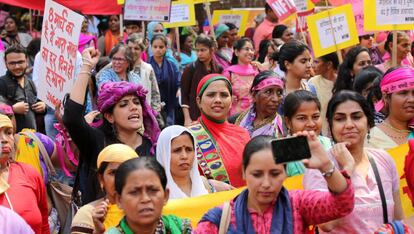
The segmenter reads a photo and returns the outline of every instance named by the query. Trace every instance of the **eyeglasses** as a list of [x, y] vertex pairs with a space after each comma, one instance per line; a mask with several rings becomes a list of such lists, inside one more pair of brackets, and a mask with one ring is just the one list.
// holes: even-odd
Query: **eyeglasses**
[[369, 39], [374, 37], [374, 34], [366, 34], [368, 35], [364, 35], [360, 37], [365, 40], [369, 40]]
[[115, 62], [122, 63], [128, 60], [124, 59], [126, 58], [114, 57], [112, 58], [112, 62]]
[[13, 66], [19, 65], [19, 66], [23, 65], [26, 61], [25, 60], [21, 60], [19, 61], [11, 62], [7, 62], [7, 65], [10, 66], [15, 67]]

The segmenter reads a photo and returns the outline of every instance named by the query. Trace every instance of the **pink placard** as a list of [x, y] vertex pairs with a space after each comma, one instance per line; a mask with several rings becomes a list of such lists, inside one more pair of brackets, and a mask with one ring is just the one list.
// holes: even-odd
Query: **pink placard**
[[360, 36], [368, 34], [374, 34], [374, 32], [372, 31], [365, 31], [364, 28], [364, 16], [363, 5], [363, 1], [358, 1], [354, 0], [352, 1], [351, 1], [355, 19], [356, 27], [357, 27], [358, 35]]
[[279, 22], [284, 20], [296, 12], [296, 7], [293, 1], [294, 0], [267, 0], [266, 2], [269, 4], [275, 13], [279, 20]]
[[297, 12], [296, 25], [296, 32], [298, 32], [298, 33], [302, 31], [304, 32], [308, 30], [308, 26], [307, 24], [306, 17], [313, 14], [315, 10], [313, 9], [310, 10], [301, 12]]

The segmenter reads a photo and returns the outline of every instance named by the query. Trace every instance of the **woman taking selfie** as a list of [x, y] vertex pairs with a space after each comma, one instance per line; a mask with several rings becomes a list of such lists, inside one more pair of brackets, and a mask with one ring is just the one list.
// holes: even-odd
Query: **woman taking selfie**
[[[320, 231], [322, 233], [330, 232], [335, 233], [372, 233], [380, 227], [383, 223], [387, 223], [396, 220], [400, 220], [404, 217], [401, 204], [399, 192], [399, 179], [394, 162], [388, 153], [384, 151], [370, 148], [364, 148], [364, 140], [369, 133], [369, 129], [373, 126], [373, 114], [365, 98], [356, 92], [344, 90], [334, 95], [328, 105], [327, 116], [328, 121], [332, 134], [333, 140], [337, 143], [329, 153], [335, 167], [346, 170], [351, 177], [352, 184], [355, 188], [355, 207], [350, 215], [335, 221], [319, 225]], [[303, 183], [306, 190], [317, 190], [328, 191], [329, 186], [317, 170], [307, 170], [305, 174]], [[348, 160], [355, 161], [355, 168], [342, 165], [344, 161], [339, 155], [347, 155]], [[384, 196], [384, 204], [381, 198], [381, 192]]]
[[[298, 135], [306, 136], [308, 141], [312, 157], [305, 161], [308, 168], [318, 169], [324, 175], [330, 189], [329, 192], [299, 190], [295, 191], [288, 191], [283, 187], [283, 183], [286, 178], [285, 168], [283, 164], [276, 164], [275, 159], [279, 155], [273, 155], [271, 145], [272, 136], [259, 136], [252, 139], [246, 146], [243, 153], [243, 175], [247, 183], [247, 189], [223, 207], [216, 207], [207, 212], [198, 224], [196, 233], [218, 233], [222, 225], [230, 225], [222, 232], [231, 233], [306, 233], [308, 226], [345, 216], [352, 211], [354, 204], [354, 191], [348, 176], [338, 171], [332, 164], [314, 132], [302, 132]], [[230, 211], [230, 217], [227, 223], [220, 222], [222, 215], [228, 214]], [[347, 155], [343, 155], [348, 166], [353, 167], [353, 162], [352, 158], [348, 160]]]
[[[219, 74], [211, 74], [204, 77], [200, 82], [197, 88], [197, 96], [196, 100], [202, 116], [198, 119], [198, 123], [189, 127], [190, 130], [196, 139], [199, 147], [197, 154], [198, 163], [204, 176], [209, 179], [213, 179], [225, 182], [235, 187], [240, 187], [245, 185], [242, 175], [241, 165], [242, 159], [241, 150], [251, 137], [245, 129], [229, 123], [227, 119], [231, 104], [232, 90], [231, 84], [227, 78]], [[211, 158], [212, 154], [215, 157]]]
[[112, 234], [146, 233], [165, 234], [191, 234], [192, 228], [189, 220], [180, 218], [173, 215], [162, 215], [162, 210], [168, 201], [169, 193], [167, 186], [167, 178], [163, 167], [153, 157], [141, 157], [139, 158], [131, 159], [120, 165], [115, 175], [115, 187], [117, 195], [117, 204], [125, 213], [125, 215], [117, 226], [110, 229], [105, 233]]

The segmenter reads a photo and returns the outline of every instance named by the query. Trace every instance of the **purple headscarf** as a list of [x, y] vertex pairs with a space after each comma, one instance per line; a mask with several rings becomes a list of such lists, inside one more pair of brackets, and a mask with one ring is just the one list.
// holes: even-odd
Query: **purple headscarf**
[[99, 110], [102, 114], [106, 112], [125, 96], [128, 95], [135, 95], [139, 98], [142, 108], [143, 122], [145, 130], [144, 136], [150, 139], [152, 146], [151, 151], [154, 152], [160, 129], [157, 122], [156, 117], [159, 114], [153, 110], [146, 101], [147, 90], [140, 85], [123, 81], [119, 82], [108, 82], [103, 84], [100, 89], [98, 95], [97, 104]]

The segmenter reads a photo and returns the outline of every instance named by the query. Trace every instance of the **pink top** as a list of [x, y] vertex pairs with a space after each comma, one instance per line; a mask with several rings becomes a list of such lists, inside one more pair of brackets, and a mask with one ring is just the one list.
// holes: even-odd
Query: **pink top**
[[[340, 194], [333, 194], [328, 192], [296, 190], [297, 191], [289, 191], [289, 195], [292, 208], [293, 224], [294, 225], [293, 229], [295, 234], [303, 233], [307, 233], [308, 226], [315, 224], [323, 223], [346, 215], [350, 213], [354, 206], [354, 190], [349, 179], [347, 179], [348, 187], [345, 191]], [[250, 210], [249, 211], [253, 226], [257, 233], [264, 234], [270, 233], [270, 231], [274, 206], [272, 205], [262, 214], [257, 213], [256, 211]], [[214, 223], [208, 222], [200, 222], [195, 231], [196, 234], [213, 234], [218, 233], [218, 228]], [[231, 219], [230, 224], [236, 226], [236, 219], [234, 213], [234, 201], [231, 201]]]
[[[383, 225], [383, 218], [382, 205], [379, 192], [374, 173], [370, 165], [366, 179], [362, 178], [355, 172], [351, 176], [351, 180], [355, 189], [355, 208], [351, 214], [341, 219], [340, 224], [330, 233], [375, 233], [373, 232]], [[394, 220], [393, 216], [394, 212], [394, 206], [393, 193], [399, 191], [399, 177], [397, 173], [395, 164], [393, 160], [385, 150], [366, 148], [366, 153], [374, 159], [378, 168], [387, 202], [388, 212], [388, 218], [390, 222]], [[303, 183], [304, 188], [310, 190], [318, 190], [327, 191], [327, 185], [320, 172], [315, 170], [307, 170], [305, 173]], [[330, 155], [331, 159], [333, 160], [336, 166], [339, 166], [331, 154]], [[321, 229], [319, 233], [324, 233]]]
[[250, 107], [252, 102], [252, 98], [250, 94], [250, 89], [255, 76], [260, 72], [251, 65], [249, 64], [247, 65], [234, 65], [227, 68], [223, 71], [223, 75], [229, 78], [232, 85], [232, 105], [230, 110], [229, 115], [230, 116], [240, 113], [246, 110]]
[[275, 26], [279, 24], [277, 23], [272, 22], [265, 18], [263, 22], [255, 29], [255, 32], [253, 38], [256, 54], [259, 50], [259, 47], [262, 40], [268, 40], [272, 39], [272, 33]]
[[[414, 67], [414, 60], [413, 56], [409, 53], [406, 58], [402, 60], [400, 66], [405, 66]], [[387, 70], [384, 65], [385, 65], [385, 62], [391, 59], [391, 57], [390, 53], [386, 52], [384, 56], [383, 57], [383, 61], [385, 61], [384, 63], [376, 65], [376, 67], [382, 71], [384, 74]]]

